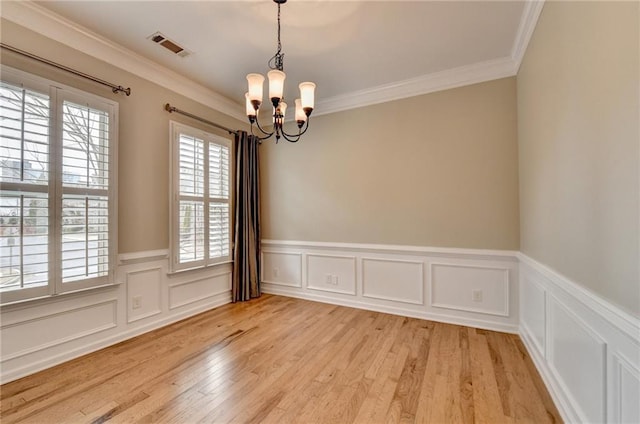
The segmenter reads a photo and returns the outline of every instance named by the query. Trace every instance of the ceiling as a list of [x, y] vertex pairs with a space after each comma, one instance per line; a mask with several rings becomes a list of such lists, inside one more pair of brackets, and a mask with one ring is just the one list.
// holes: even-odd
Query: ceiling
[[[285, 55], [284, 68], [287, 75], [285, 97], [291, 99], [297, 97], [297, 83], [304, 81], [316, 82], [317, 111], [324, 104], [327, 110], [346, 109], [350, 103], [374, 103], [435, 90], [428, 87], [445, 85], [455, 74], [453, 86], [479, 81], [470, 74], [485, 72], [484, 80], [515, 74], [520, 59], [516, 57], [537, 19], [536, 14], [531, 24], [529, 3], [522, 1], [323, 1], [291, 0], [282, 6], [282, 44]], [[53, 12], [143, 57], [172, 70], [240, 105], [246, 90], [245, 74], [252, 72], [266, 74], [268, 61], [276, 50], [276, 4], [269, 0], [253, 1], [47, 1], [35, 2], [38, 9]], [[187, 57], [178, 57], [147, 38], [158, 31], [191, 52]]]

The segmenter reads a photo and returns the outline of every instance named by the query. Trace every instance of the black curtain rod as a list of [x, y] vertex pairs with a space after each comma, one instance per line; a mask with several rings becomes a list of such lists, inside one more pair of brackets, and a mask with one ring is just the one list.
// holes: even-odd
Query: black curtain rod
[[46, 64], [84, 78], [103, 85], [110, 87], [114, 93], [122, 92], [128, 96], [131, 94], [131, 89], [122, 87], [122, 86], [113, 84], [103, 80], [84, 73], [33, 54], [27, 52], [0, 42], [0, 47], [13, 52], [32, 59]]
[[205, 119], [182, 110], [176, 108], [167, 103], [165, 106], [165, 110], [170, 113], [175, 112], [191, 118], [197, 120], [206, 124], [226, 131], [230, 134], [237, 135], [237, 131], [228, 128]]

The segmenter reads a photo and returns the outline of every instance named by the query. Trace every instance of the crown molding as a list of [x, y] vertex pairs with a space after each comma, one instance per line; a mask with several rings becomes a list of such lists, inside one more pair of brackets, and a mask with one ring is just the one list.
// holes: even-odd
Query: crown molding
[[241, 121], [247, 120], [242, 106], [214, 91], [187, 78], [93, 32], [49, 10], [30, 1], [10, 1], [2, 3], [2, 18], [6, 19], [91, 56], [178, 93]]
[[518, 71], [521, 63], [523, 59], [527, 48], [536, 26], [538, 20], [544, 6], [545, 0], [537, 0], [533, 1], [527, 1], [523, 11], [515, 40], [512, 49], [511, 56], [516, 64], [516, 74]]
[[313, 113], [317, 116], [401, 99], [498, 79], [517, 75], [518, 71], [544, 5], [544, 0], [533, 0], [525, 2], [519, 25], [510, 56], [498, 59], [473, 64], [429, 74], [418, 77], [328, 98], [318, 101]]
[[[104, 61], [194, 100], [241, 121], [246, 121], [243, 105], [226, 97], [101, 36], [29, 0], [27, 1], [3, 2], [2, 17], [98, 59]], [[323, 99], [317, 102], [313, 113], [317, 116], [372, 105], [498, 79], [516, 75], [544, 4], [544, 0], [526, 1], [510, 56], [428, 74], [417, 77]]]
[[486, 61], [429, 74], [418, 77], [392, 83], [329, 98], [318, 101], [314, 110], [314, 115], [322, 115], [386, 102], [430, 93], [488, 81], [516, 75], [516, 63], [512, 58], [506, 57], [499, 59]]

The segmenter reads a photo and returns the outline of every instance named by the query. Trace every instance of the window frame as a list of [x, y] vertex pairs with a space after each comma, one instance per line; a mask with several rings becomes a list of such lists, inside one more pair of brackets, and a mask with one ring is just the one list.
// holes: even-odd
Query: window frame
[[[118, 102], [4, 65], [0, 65], [1, 81], [49, 96], [49, 141], [48, 164], [49, 180], [44, 191], [31, 190], [28, 183], [1, 183], [2, 190], [10, 191], [14, 188], [22, 191], [48, 193], [48, 281], [46, 285], [7, 291], [0, 293], [0, 304], [4, 305], [117, 284], [116, 273], [118, 246], [118, 148], [119, 106]], [[109, 117], [109, 137], [108, 174], [109, 184], [107, 189], [108, 207], [108, 266], [107, 275], [63, 283], [62, 268], [62, 202], [65, 191], [62, 180], [63, 128], [62, 122], [64, 111], [63, 105], [65, 101], [87, 106], [106, 112]]]
[[[233, 262], [233, 231], [234, 177], [234, 153], [232, 140], [176, 121], [170, 120], [170, 143], [170, 225], [169, 274], [196, 269], [202, 269], [213, 266]], [[203, 231], [205, 237], [204, 244], [204, 259], [180, 263], [180, 202], [181, 198], [180, 187], [180, 138], [181, 134], [203, 140], [205, 144], [203, 148], [205, 161], [203, 169], [204, 183], [202, 199], [203, 203], [204, 226]], [[228, 231], [229, 235], [228, 256], [212, 258], [209, 257], [210, 250], [209, 237], [209, 204], [221, 203], [219, 198], [211, 197], [209, 187], [209, 147], [210, 143], [219, 145], [228, 148], [229, 156], [229, 176], [228, 199], [224, 203], [228, 203], [228, 214], [227, 218], [229, 225]], [[200, 196], [184, 196], [193, 199]]]

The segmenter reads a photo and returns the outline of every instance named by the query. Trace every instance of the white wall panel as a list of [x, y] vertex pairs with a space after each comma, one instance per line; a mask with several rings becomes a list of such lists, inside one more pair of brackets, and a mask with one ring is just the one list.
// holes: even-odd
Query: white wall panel
[[[499, 331], [516, 332], [518, 315], [517, 262], [514, 252], [484, 250], [340, 243], [263, 240], [262, 244], [264, 260], [262, 278], [264, 292], [425, 319], [429, 319]], [[506, 277], [508, 288], [499, 290], [500, 313], [507, 311], [507, 315], [494, 314], [467, 310], [438, 308], [430, 305], [430, 276], [425, 267], [432, 262], [438, 262], [469, 267], [462, 270], [478, 274], [478, 281], [483, 282], [487, 273], [491, 276], [498, 269], [500, 277]], [[283, 278], [283, 269], [291, 269], [291, 278]], [[297, 270], [302, 272], [301, 285], [297, 284]], [[485, 303], [492, 295], [485, 291]], [[300, 269], [298, 258], [302, 258]], [[274, 268], [278, 269], [276, 278]]]
[[[640, 371], [636, 368], [628, 361], [616, 355], [612, 355], [611, 359], [612, 367], [610, 368], [612, 372], [611, 384], [611, 388], [609, 396], [611, 406], [608, 422], [619, 424], [635, 424], [640, 423]], [[640, 348], [637, 355], [640, 356]]]
[[169, 309], [173, 309], [177, 308], [207, 299], [231, 290], [231, 272], [223, 274], [198, 278], [193, 280], [185, 281], [173, 284], [169, 287]]
[[424, 262], [390, 259], [362, 258], [363, 294], [364, 297], [422, 305], [424, 304]]
[[[523, 254], [519, 254], [520, 264], [519, 268], [521, 296], [521, 336], [526, 346], [565, 421], [577, 422], [639, 423], [640, 417], [640, 320], [585, 289], [563, 276]], [[546, 352], [539, 350], [540, 339], [546, 341]]]
[[98, 303], [66, 310], [1, 326], [2, 336], [2, 362], [78, 339], [87, 336], [112, 328], [117, 325], [116, 300], [112, 299]]
[[[1, 365], [0, 380], [4, 383], [22, 377], [196, 314], [230, 302], [231, 265], [223, 264], [200, 270], [185, 271], [178, 274], [167, 275], [168, 264], [165, 251], [150, 251], [123, 255], [117, 268], [115, 285], [2, 307], [0, 314]], [[142, 299], [140, 307], [133, 309], [131, 299], [138, 296]], [[169, 309], [170, 289], [172, 293], [173, 309]]]
[[298, 253], [262, 251], [262, 276], [261, 281], [277, 285], [297, 287], [302, 287], [302, 254]]
[[509, 316], [509, 269], [493, 267], [462, 264], [431, 263], [431, 306], [457, 310], [503, 316]]
[[[127, 297], [127, 322], [132, 322], [153, 316], [161, 313], [161, 290], [160, 285], [162, 280], [160, 267], [146, 269], [128, 272], [126, 275]], [[134, 301], [136, 297], [139, 303], [139, 307], [135, 308]]]
[[621, 366], [620, 375], [620, 392], [621, 392], [619, 409], [620, 413], [620, 423], [640, 423], [640, 378], [637, 370], [633, 370], [629, 367]]
[[314, 290], [347, 294], [352, 295], [356, 295], [356, 256], [350, 256], [324, 255], [318, 254], [306, 254], [307, 262], [307, 287]]
[[521, 316], [521, 325], [526, 326], [540, 354], [544, 356], [546, 351], [546, 343], [545, 339], [546, 329], [546, 294], [544, 288], [540, 285], [525, 277], [520, 288], [521, 292], [521, 300], [520, 304]]
[[554, 298], [550, 303], [550, 363], [572, 396], [579, 405], [585, 420], [589, 422], [605, 422], [606, 345], [600, 337], [563, 306]]

